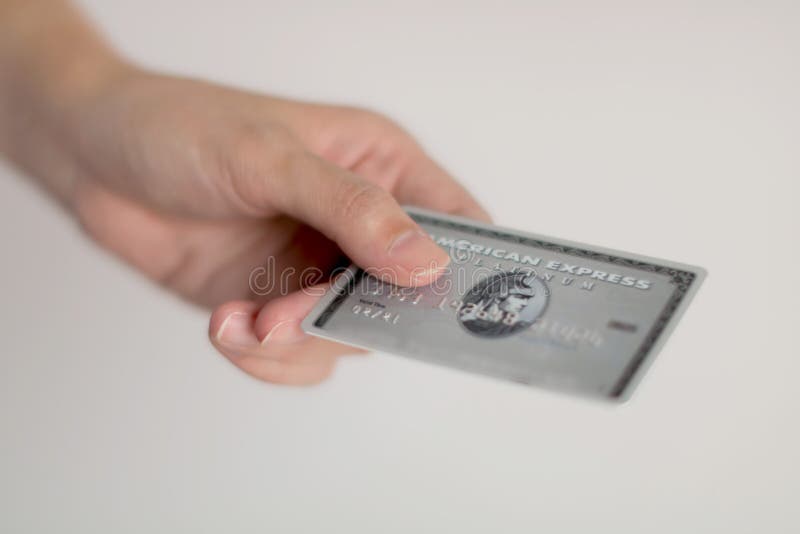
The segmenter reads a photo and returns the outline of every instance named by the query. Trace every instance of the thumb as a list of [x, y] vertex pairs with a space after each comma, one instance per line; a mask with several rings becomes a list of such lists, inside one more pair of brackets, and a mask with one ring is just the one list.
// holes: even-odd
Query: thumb
[[259, 188], [270, 206], [308, 224], [334, 241], [351, 260], [377, 277], [395, 284], [411, 286], [428, 284], [440, 275], [450, 260], [449, 254], [434, 243], [423, 229], [407, 215], [388, 191], [356, 175], [333, 165], [310, 153], [296, 154], [280, 175]]

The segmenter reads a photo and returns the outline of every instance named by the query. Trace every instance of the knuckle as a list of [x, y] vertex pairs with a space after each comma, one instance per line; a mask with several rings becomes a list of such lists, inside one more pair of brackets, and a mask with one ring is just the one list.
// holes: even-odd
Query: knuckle
[[376, 140], [374, 148], [374, 155], [379, 158], [390, 159], [394, 161], [400, 160], [417, 151], [418, 146], [406, 130], [394, 119], [376, 112], [365, 110], [363, 120], [372, 137]]
[[348, 181], [343, 181], [339, 189], [337, 198], [333, 206], [337, 216], [343, 219], [361, 218], [368, 215], [385, 206], [388, 198], [388, 193], [376, 185], [364, 182]]
[[403, 130], [395, 120], [384, 114], [370, 109], [360, 109], [356, 111], [356, 116], [366, 123], [385, 130]]
[[285, 176], [297, 165], [301, 151], [292, 136], [281, 127], [245, 125], [230, 135], [229, 141], [223, 145], [222, 161], [224, 162], [222, 172], [225, 188], [222, 192], [227, 192], [236, 207], [243, 208], [247, 212], [255, 210], [259, 212], [265, 208], [263, 204], [264, 200], [270, 198], [270, 191], [274, 190], [276, 181]]
[[387, 115], [377, 111], [365, 108], [349, 107], [342, 108], [342, 117], [362, 131], [369, 132], [377, 138], [387, 138], [402, 139], [407, 137], [406, 131], [398, 121]]
[[296, 145], [290, 134], [283, 127], [271, 126], [243, 125], [232, 135], [231, 140], [226, 151], [235, 162], [241, 165], [247, 170], [261, 172], [267, 167], [278, 164], [287, 157], [297, 152]]

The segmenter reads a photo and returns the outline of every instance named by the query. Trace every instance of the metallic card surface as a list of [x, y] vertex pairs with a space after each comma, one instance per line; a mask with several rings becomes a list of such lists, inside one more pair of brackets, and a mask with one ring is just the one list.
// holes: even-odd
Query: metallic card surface
[[590, 396], [624, 400], [694, 295], [706, 273], [700, 268], [502, 228], [415, 208], [406, 210], [451, 256], [451, 263], [444, 275], [430, 286], [412, 289], [395, 287], [351, 265], [303, 322], [303, 329], [313, 335], [369, 349], [385, 351], [513, 381]]

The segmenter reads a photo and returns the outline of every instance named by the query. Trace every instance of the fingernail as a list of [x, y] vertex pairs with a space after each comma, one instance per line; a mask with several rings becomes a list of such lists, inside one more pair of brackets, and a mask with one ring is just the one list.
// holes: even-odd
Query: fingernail
[[218, 341], [225, 344], [230, 345], [246, 346], [252, 342], [252, 319], [250, 314], [243, 312], [233, 312], [225, 318], [216, 336]]
[[296, 342], [305, 338], [305, 333], [300, 326], [300, 320], [290, 319], [277, 323], [267, 334], [261, 342], [262, 346], [269, 344], [284, 344]]
[[409, 230], [394, 239], [388, 249], [388, 256], [401, 267], [418, 275], [424, 275], [441, 269], [448, 265], [450, 260], [449, 255], [432, 241], [428, 235], [419, 230]]

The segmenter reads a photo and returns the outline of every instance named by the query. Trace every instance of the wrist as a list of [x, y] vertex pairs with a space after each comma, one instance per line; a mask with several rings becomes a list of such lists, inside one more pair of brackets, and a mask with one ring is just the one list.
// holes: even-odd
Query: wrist
[[133, 75], [134, 69], [123, 62], [111, 57], [99, 57], [90, 59], [84, 58], [72, 64], [20, 72], [0, 86], [0, 152], [27, 174], [41, 182], [47, 189], [62, 201], [68, 202], [77, 180], [84, 175], [77, 157], [76, 147], [82, 126], [82, 117], [101, 96], [111, 91], [128, 77]]
[[95, 99], [130, 74], [135, 69], [114, 53], [68, 3], [58, 0], [36, 2], [0, 0], [0, 114], [0, 151], [25, 172], [38, 180], [59, 197], [66, 197], [80, 173], [70, 147], [74, 140], [76, 126], [80, 124], [79, 114]]

